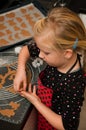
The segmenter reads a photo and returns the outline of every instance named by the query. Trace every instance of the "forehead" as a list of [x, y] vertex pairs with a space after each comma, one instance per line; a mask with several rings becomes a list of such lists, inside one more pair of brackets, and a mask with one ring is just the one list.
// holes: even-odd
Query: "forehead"
[[49, 30], [47, 29], [39, 35], [35, 35], [34, 38], [36, 42], [37, 46], [44, 46], [48, 48], [52, 48], [54, 46], [55, 40], [54, 35], [52, 30]]

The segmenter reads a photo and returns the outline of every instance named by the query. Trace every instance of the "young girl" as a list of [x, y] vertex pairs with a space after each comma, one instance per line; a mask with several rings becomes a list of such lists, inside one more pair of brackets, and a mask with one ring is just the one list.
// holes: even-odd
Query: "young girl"
[[[55, 8], [50, 12], [49, 12], [48, 16], [40, 20], [35, 24], [34, 31], [34, 40], [35, 40], [34, 44], [29, 45], [23, 47], [19, 55], [18, 63], [18, 67], [14, 82], [14, 89], [19, 92], [19, 93], [30, 101], [35, 107], [38, 111], [38, 130], [77, 130], [78, 128], [80, 116], [81, 107], [83, 104], [84, 96], [84, 92], [86, 84], [86, 73], [85, 75], [86, 67], [86, 35], [86, 31], [84, 26], [82, 22], [78, 16], [73, 12], [68, 9], [63, 7], [64, 8], [58, 7], [60, 8]], [[25, 66], [27, 61], [30, 56], [37, 56], [37, 55], [44, 60], [47, 64], [46, 68], [39, 74], [38, 85], [36, 90], [36, 86], [32, 86], [30, 83], [27, 92], [26, 89], [27, 84]], [[23, 83], [23, 87], [21, 89], [21, 83]]]

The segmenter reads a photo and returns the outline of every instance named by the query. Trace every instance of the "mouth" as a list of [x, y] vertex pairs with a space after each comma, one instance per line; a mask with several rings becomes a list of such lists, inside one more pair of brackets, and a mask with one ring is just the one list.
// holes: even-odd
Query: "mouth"
[[47, 61], [43, 59], [43, 61], [47, 63]]

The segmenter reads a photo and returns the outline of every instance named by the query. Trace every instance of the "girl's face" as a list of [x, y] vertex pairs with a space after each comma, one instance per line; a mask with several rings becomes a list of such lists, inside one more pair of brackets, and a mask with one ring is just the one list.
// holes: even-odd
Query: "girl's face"
[[55, 50], [56, 49], [52, 49], [52, 42], [51, 41], [53, 40], [49, 39], [43, 38], [41, 36], [39, 37], [35, 37], [35, 39], [37, 46], [39, 49], [40, 50], [39, 57], [43, 59], [46, 63], [50, 65], [50, 66], [57, 67], [57, 68], [62, 66], [63, 64], [64, 66], [64, 60], [65, 62], [64, 57], [64, 50], [59, 49], [59, 48]]

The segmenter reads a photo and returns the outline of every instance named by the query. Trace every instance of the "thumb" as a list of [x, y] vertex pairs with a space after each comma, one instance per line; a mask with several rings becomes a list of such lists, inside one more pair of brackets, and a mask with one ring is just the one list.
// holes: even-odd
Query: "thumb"
[[25, 80], [23, 83], [23, 90], [26, 91], [27, 83]]
[[29, 93], [25, 91], [21, 91], [20, 94], [22, 96], [26, 98], [28, 98], [29, 97]]

